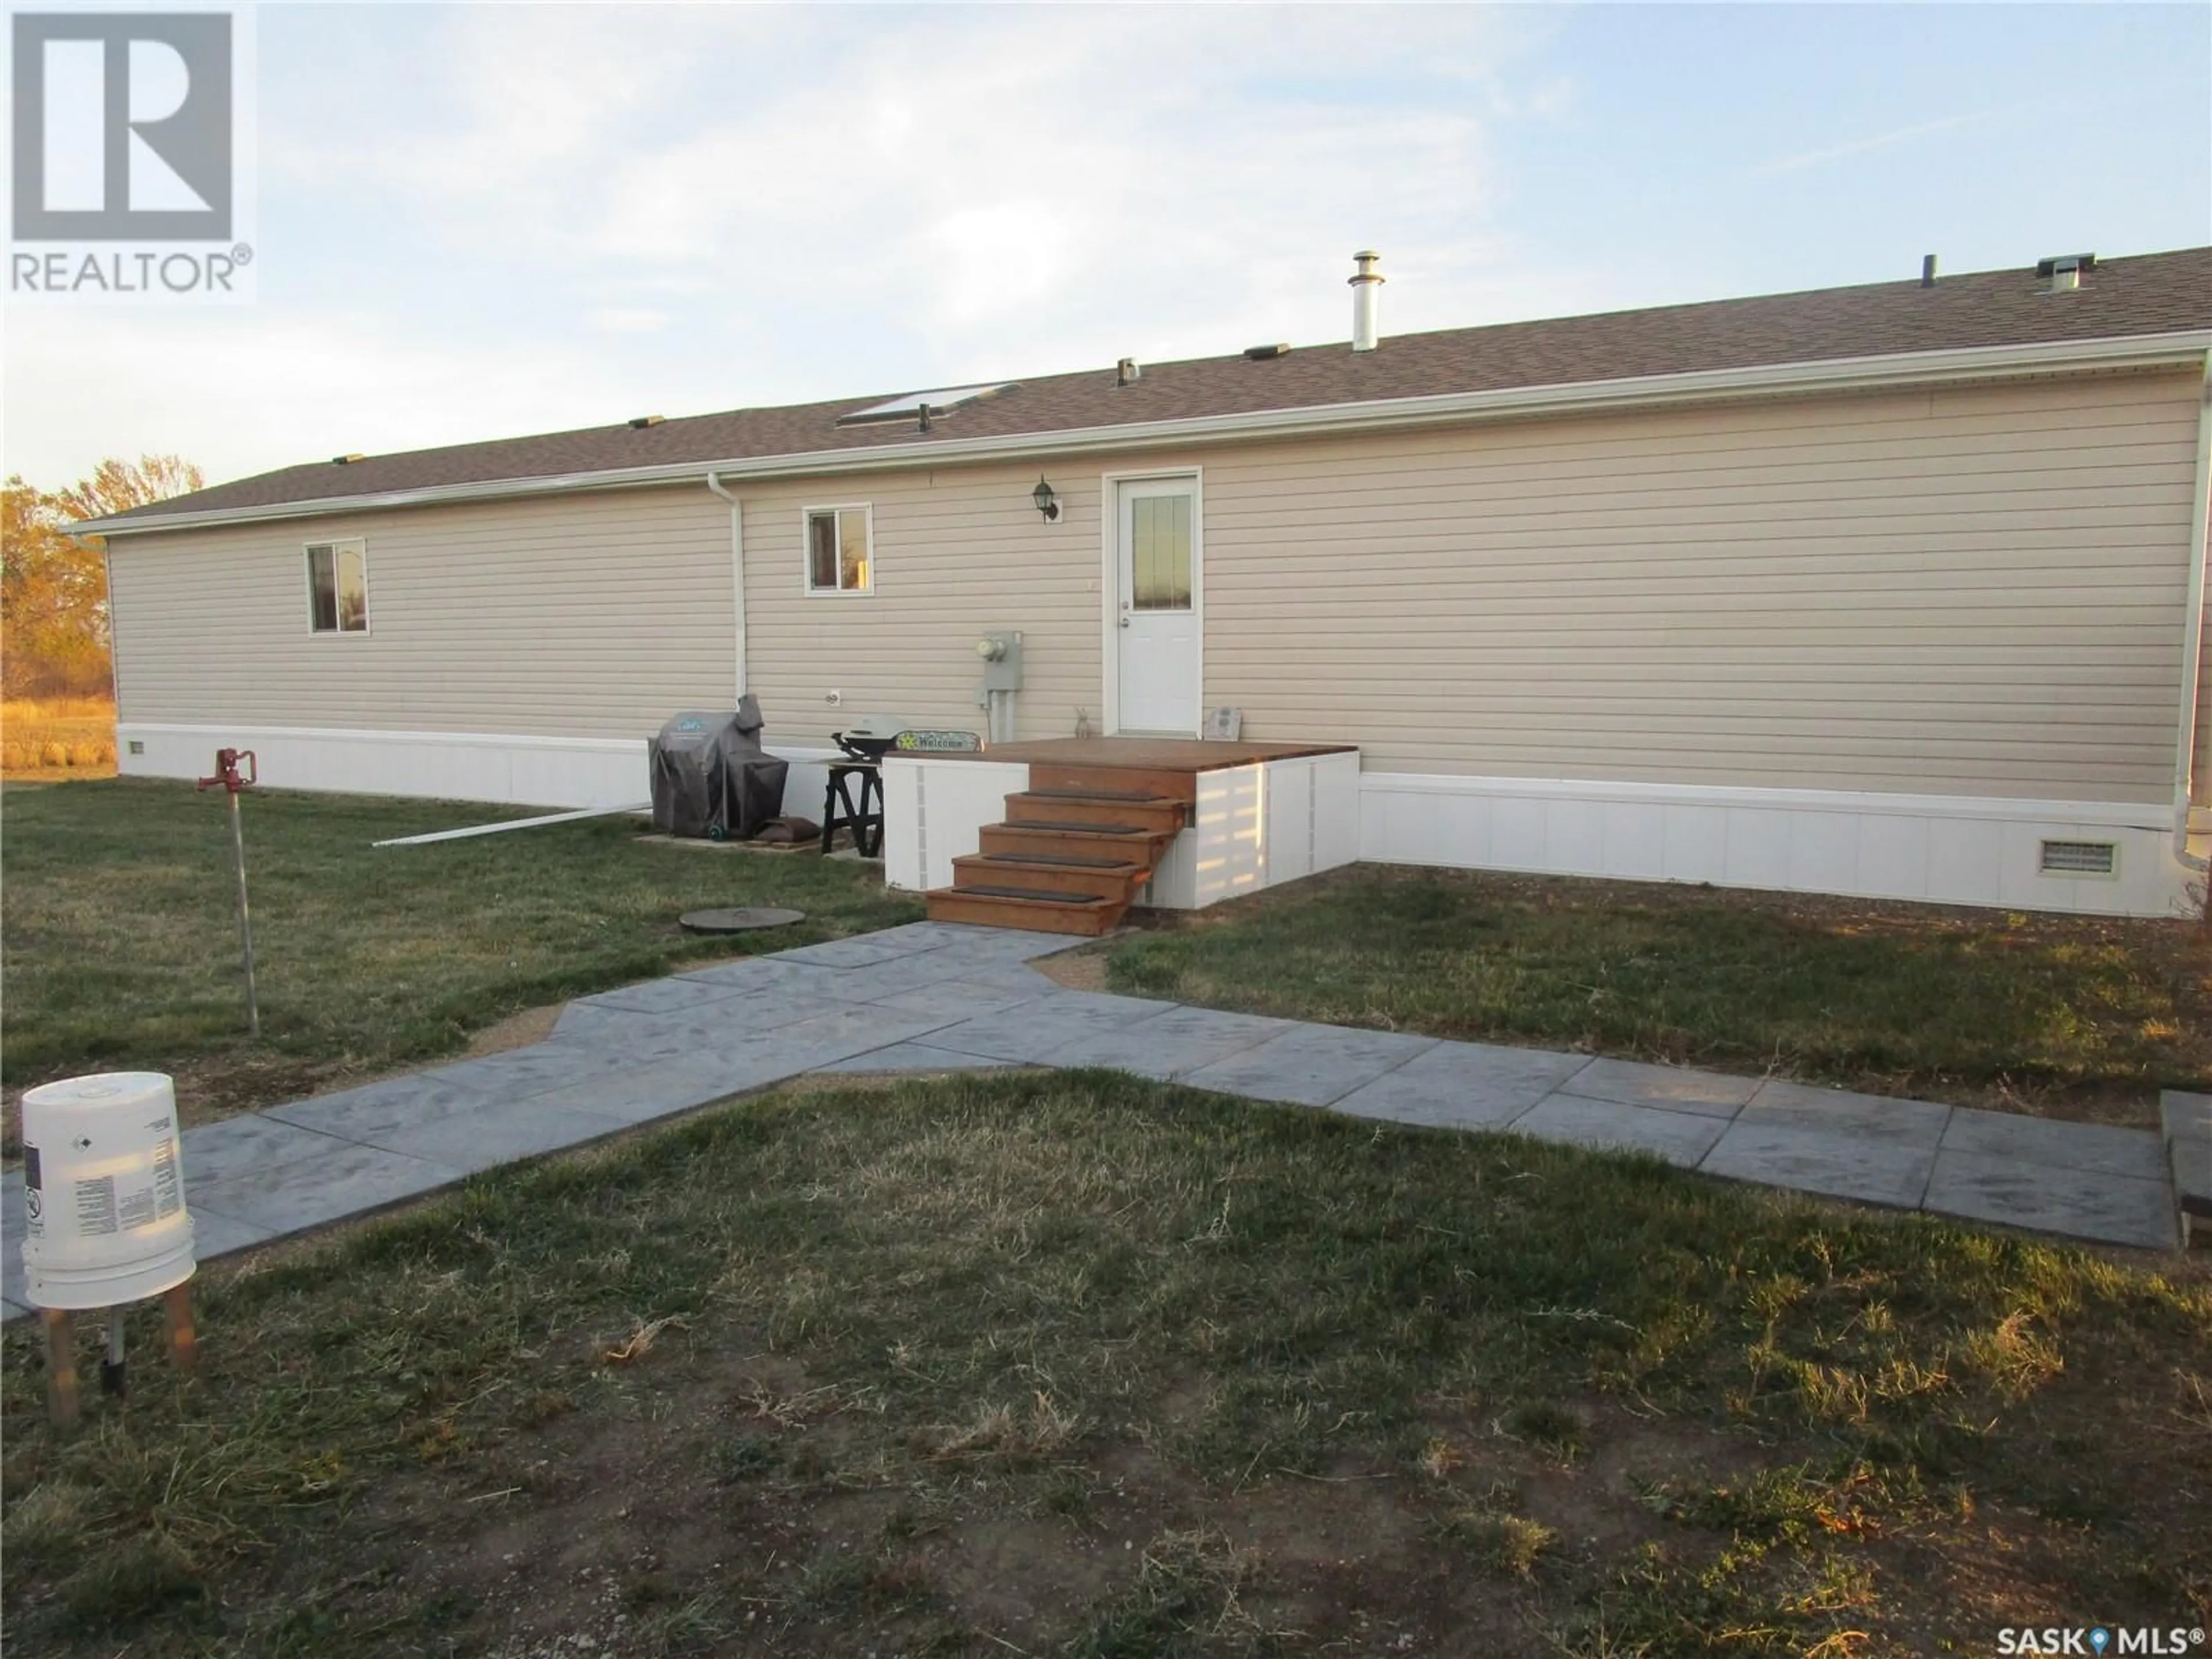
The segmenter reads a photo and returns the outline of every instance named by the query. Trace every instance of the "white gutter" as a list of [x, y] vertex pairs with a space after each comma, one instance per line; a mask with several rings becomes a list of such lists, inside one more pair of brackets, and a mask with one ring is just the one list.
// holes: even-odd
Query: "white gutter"
[[747, 637], [747, 611], [743, 532], [743, 509], [740, 499], [723, 486], [716, 470], [708, 470], [704, 479], [710, 490], [727, 502], [730, 507], [734, 617], [734, 659], [735, 702], [741, 702], [748, 689]]
[[1899, 354], [1296, 408], [991, 437], [940, 439], [868, 447], [488, 481], [155, 517], [84, 521], [69, 533], [118, 535], [561, 493], [692, 483], [702, 477], [794, 478], [1019, 458], [1042, 453], [1066, 455], [1154, 447], [1634, 408], [1728, 398], [1790, 395], [1859, 388], [1903, 387], [2071, 371], [2196, 367], [2212, 347], [2212, 331], [2197, 330], [2124, 337]]
[[2200, 872], [2212, 868], [2212, 857], [2197, 857], [2189, 851], [2190, 824], [2194, 800], [2198, 704], [2203, 693], [2204, 614], [2209, 536], [2212, 538], [2212, 356], [2208, 356], [2201, 399], [2185, 597], [2175, 781], [2174, 856], [2186, 868]]

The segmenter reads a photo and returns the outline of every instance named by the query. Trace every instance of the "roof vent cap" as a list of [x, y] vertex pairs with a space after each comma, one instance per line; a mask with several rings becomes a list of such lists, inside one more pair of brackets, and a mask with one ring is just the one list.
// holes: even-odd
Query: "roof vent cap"
[[2036, 265], [2036, 276], [2049, 278], [2051, 293], [2063, 293], [2078, 289], [2081, 275], [2094, 269], [2098, 258], [2094, 252], [2046, 257]]
[[665, 422], [665, 416], [654, 414], [629, 418], [628, 424], [633, 429], [646, 429]]
[[1256, 362], [1270, 360], [1287, 356], [1292, 348], [1286, 343], [1275, 343], [1249, 347], [1244, 349], [1243, 355], [1247, 359]]
[[367, 459], [365, 454], [359, 453], [349, 453], [332, 457], [332, 464], [341, 465], [351, 465], [363, 461]]
[[1357, 353], [1376, 349], [1379, 338], [1379, 289], [1386, 280], [1378, 270], [1380, 253], [1369, 249], [1354, 253], [1356, 272], [1348, 281], [1354, 289], [1354, 307], [1352, 349]]

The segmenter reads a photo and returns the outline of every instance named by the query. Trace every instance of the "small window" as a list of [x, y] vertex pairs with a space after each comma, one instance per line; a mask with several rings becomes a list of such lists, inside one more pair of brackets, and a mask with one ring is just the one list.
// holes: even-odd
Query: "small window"
[[360, 539], [309, 545], [306, 548], [311, 628], [314, 633], [368, 632], [368, 623], [365, 546]]
[[806, 509], [805, 517], [807, 553], [807, 584], [810, 592], [872, 592], [872, 511], [866, 505]]

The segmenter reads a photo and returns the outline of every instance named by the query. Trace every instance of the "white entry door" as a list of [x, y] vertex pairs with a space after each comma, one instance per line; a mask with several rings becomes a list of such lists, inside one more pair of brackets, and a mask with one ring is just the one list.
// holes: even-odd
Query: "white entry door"
[[1118, 587], [1114, 629], [1119, 732], [1196, 736], [1200, 728], [1198, 487], [1193, 477], [1122, 480], [1117, 484]]

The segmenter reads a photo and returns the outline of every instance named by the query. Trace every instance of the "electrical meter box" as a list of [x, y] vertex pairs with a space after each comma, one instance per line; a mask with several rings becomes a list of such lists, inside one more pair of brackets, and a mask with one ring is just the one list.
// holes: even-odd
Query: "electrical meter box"
[[978, 641], [976, 649], [984, 664], [983, 690], [987, 692], [1018, 691], [1023, 689], [1023, 635], [1018, 629], [987, 634]]

